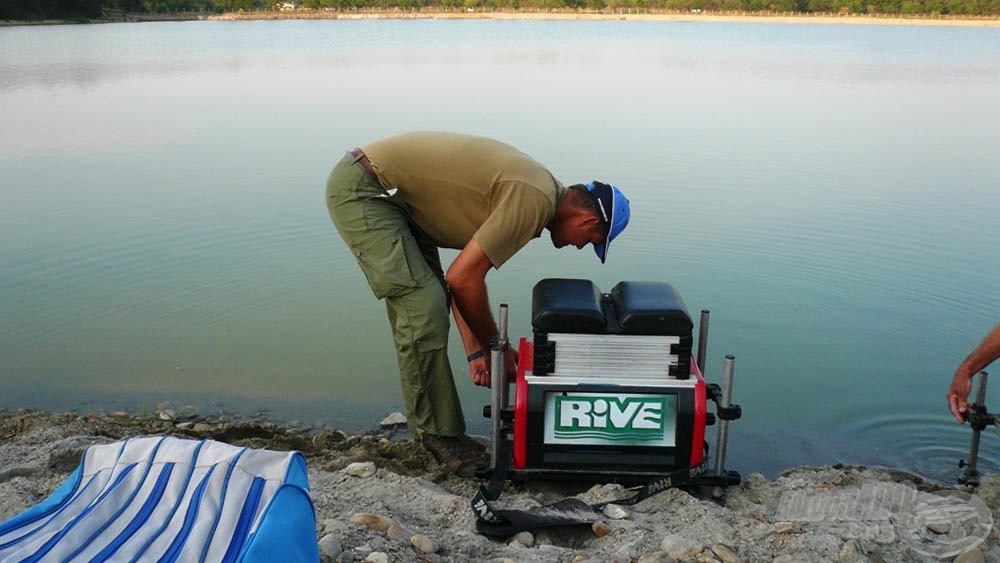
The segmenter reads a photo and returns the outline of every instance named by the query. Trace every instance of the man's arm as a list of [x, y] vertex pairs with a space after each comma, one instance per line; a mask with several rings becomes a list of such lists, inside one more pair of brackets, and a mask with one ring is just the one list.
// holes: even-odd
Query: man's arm
[[992, 362], [1000, 357], [1000, 324], [998, 324], [957, 368], [947, 395], [950, 409], [959, 424], [964, 422], [962, 414], [966, 412], [968, 407], [967, 401], [971, 390], [971, 381], [973, 376]]
[[[455, 259], [447, 271], [445, 279], [450, 289], [454, 307], [460, 312], [462, 322], [471, 333], [470, 337], [477, 347], [467, 351], [471, 353], [480, 348], [488, 349], [490, 341], [497, 333], [497, 328], [490, 309], [485, 278], [492, 266], [490, 260], [477, 242], [473, 238]], [[466, 335], [462, 334], [465, 342]]]
[[490, 341], [497, 333], [497, 328], [491, 313], [485, 281], [485, 277], [493, 265], [479, 244], [474, 239], [469, 242], [452, 263], [447, 272], [445, 278], [451, 293], [453, 311], [467, 355], [482, 349], [486, 352], [484, 356], [470, 363], [470, 371], [473, 382], [477, 385], [489, 386], [489, 352]]

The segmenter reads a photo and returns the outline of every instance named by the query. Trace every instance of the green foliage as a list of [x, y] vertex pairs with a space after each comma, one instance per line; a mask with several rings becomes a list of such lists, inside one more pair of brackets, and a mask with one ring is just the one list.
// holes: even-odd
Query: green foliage
[[[591, 12], [645, 12], [663, 10], [679, 12], [724, 12], [825, 14], [829, 13], [920, 16], [924, 15], [981, 16], [1000, 16], [1000, 0], [294, 0], [303, 9], [344, 11], [372, 9], [398, 9], [408, 11], [428, 10], [525, 11], [577, 10]], [[0, 0], [0, 20], [99, 19], [105, 10], [134, 14], [202, 13], [271, 10], [279, 0]]]
[[75, 19], [89, 19], [101, 16], [104, 0], [3, 0], [0, 4], [0, 19], [13, 20]]

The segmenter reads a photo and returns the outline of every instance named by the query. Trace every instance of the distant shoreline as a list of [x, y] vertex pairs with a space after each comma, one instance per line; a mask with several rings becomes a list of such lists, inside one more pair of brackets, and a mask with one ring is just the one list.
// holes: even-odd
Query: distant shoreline
[[408, 11], [387, 9], [383, 10], [346, 11], [298, 10], [290, 12], [263, 12], [229, 13], [205, 16], [209, 20], [267, 20], [300, 19], [453, 19], [542, 20], [613, 20], [642, 21], [773, 23], [885, 25], [922, 25], [1000, 27], [1000, 16], [978, 18], [941, 16], [862, 15], [806, 14], [750, 13], [712, 13], [650, 12], [632, 13], [627, 11], [611, 12], [559, 11], [474, 11], [470, 12], [448, 11]]
[[865, 15], [753, 13], [741, 12], [726, 13], [656, 12], [605, 11], [599, 12], [577, 11], [406, 11], [397, 9], [342, 11], [308, 10], [300, 9], [292, 11], [231, 12], [220, 14], [181, 13], [177, 14], [125, 14], [121, 16], [87, 21], [59, 20], [37, 21], [0, 21], [0, 25], [28, 25], [173, 21], [243, 21], [266, 20], [366, 20], [437, 19], [467, 20], [480, 19], [507, 20], [581, 20], [602, 21], [614, 20], [637, 21], [813, 24], [884, 25], [987, 27], [1000, 27], [1000, 16], [976, 17], [882, 15], [878, 14]]

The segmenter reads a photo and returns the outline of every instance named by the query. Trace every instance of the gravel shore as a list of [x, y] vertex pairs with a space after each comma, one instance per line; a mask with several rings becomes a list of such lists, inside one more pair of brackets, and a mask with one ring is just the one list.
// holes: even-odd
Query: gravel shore
[[[568, 562], [774, 561], [784, 563], [804, 561], [878, 562], [883, 561], [1000, 561], [1000, 543], [993, 523], [1000, 514], [1000, 475], [987, 475], [977, 490], [963, 490], [891, 469], [842, 466], [791, 469], [770, 480], [759, 474], [744, 474], [744, 483], [727, 491], [722, 503], [699, 491], [670, 489], [632, 506], [608, 508], [590, 525], [546, 529], [497, 540], [477, 534], [469, 502], [480, 481], [451, 477], [424, 449], [393, 427], [351, 436], [336, 430], [296, 430], [265, 421], [203, 418], [166, 409], [150, 416], [62, 414], [24, 411], [0, 413], [0, 522], [45, 499], [75, 469], [86, 446], [140, 436], [162, 435], [215, 440], [252, 447], [303, 452], [307, 459], [317, 523], [317, 538], [324, 561], [449, 562], [485, 561]], [[530, 509], [573, 496], [593, 504], [629, 495], [618, 485], [529, 482], [508, 485], [497, 504], [501, 508]]]

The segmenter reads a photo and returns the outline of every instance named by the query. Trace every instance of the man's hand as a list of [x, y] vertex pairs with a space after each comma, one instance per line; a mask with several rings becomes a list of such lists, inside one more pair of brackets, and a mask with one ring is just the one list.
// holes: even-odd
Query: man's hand
[[971, 377], [962, 372], [959, 372], [954, 375], [952, 383], [948, 391], [947, 396], [950, 410], [955, 418], [960, 424], [964, 423], [964, 414], [968, 409], [968, 398], [970, 394], [972, 382]]
[[[470, 375], [472, 381], [475, 385], [485, 387], [490, 387], [492, 378], [491, 374], [492, 362], [492, 356], [489, 354], [473, 360], [469, 363]], [[508, 348], [506, 367], [507, 378], [507, 382], [510, 383], [515, 381], [517, 370], [517, 351], [512, 348]]]
[[490, 367], [490, 356], [486, 355], [470, 362], [469, 367], [471, 379], [475, 385], [485, 387], [490, 387], [491, 377], [489, 369]]
[[968, 409], [968, 400], [971, 390], [973, 376], [992, 362], [1000, 357], [1000, 324], [997, 324], [983, 340], [957, 368], [947, 395], [950, 410], [960, 424], [964, 422], [962, 416]]

